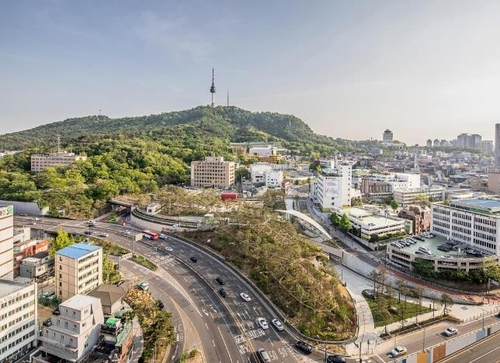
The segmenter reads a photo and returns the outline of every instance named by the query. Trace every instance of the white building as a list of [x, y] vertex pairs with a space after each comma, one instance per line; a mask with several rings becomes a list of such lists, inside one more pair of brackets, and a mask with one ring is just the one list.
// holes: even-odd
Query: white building
[[58, 251], [55, 256], [56, 297], [64, 301], [78, 294], [86, 294], [93, 290], [103, 283], [102, 262], [103, 262], [102, 247], [83, 243], [79, 243], [64, 248]]
[[393, 191], [400, 189], [413, 189], [421, 187], [421, 179], [420, 174], [398, 173], [394, 173], [385, 175], [381, 174], [370, 176], [370, 180], [386, 182], [387, 184], [391, 185]]
[[101, 305], [100, 299], [91, 296], [83, 295], [76, 295], [60, 304], [58, 311], [60, 315], [52, 315], [50, 324], [44, 324], [40, 339], [42, 343], [41, 350], [46, 357], [34, 357], [34, 361], [39, 362], [46, 362], [47, 356], [54, 356], [72, 362], [76, 362], [90, 352], [94, 346], [98, 343], [101, 325], [104, 323], [104, 317]]
[[449, 205], [442, 203], [436, 203], [431, 205], [431, 231], [435, 234], [450, 240], [466, 243], [475, 249], [482, 251], [486, 254], [500, 256], [500, 200], [488, 198], [472, 198], [474, 199], [457, 200], [451, 201]]
[[263, 184], [267, 187], [274, 188], [282, 186], [283, 180], [283, 172], [280, 170], [275, 170], [271, 164], [267, 163], [258, 163], [250, 165], [251, 180], [253, 184]]
[[37, 347], [37, 296], [35, 283], [26, 284], [7, 280], [0, 280], [0, 362], [4, 362], [8, 359], [13, 361], [21, 357], [29, 350]]
[[394, 200], [396, 200], [400, 206], [405, 206], [413, 204], [418, 204], [422, 196], [426, 197], [431, 201], [437, 202], [439, 201], [443, 201], [445, 196], [445, 188], [438, 186], [433, 186], [431, 187], [427, 187], [407, 189], [399, 189], [394, 191], [393, 196]]
[[339, 208], [351, 205], [352, 173], [352, 164], [349, 162], [343, 162], [338, 164], [335, 169], [323, 169], [312, 182], [311, 189], [311, 199], [325, 211], [330, 210], [333, 208]]
[[13, 279], [13, 205], [1, 205], [0, 208], [0, 279]]
[[63, 151], [63, 152], [54, 153], [49, 155], [35, 154], [31, 155], [31, 171], [39, 172], [43, 170], [48, 167], [57, 167], [66, 166], [78, 161], [82, 160], [82, 161], [86, 160], [86, 156], [74, 155], [76, 154]]

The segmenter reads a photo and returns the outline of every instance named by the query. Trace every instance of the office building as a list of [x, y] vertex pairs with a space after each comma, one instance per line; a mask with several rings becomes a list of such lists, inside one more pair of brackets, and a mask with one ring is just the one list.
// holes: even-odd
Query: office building
[[446, 205], [443, 203], [436, 203], [431, 206], [431, 229], [433, 233], [448, 240], [460, 242], [470, 245], [473, 249], [481, 251], [487, 255], [491, 255], [500, 256], [500, 200], [491, 198], [473, 198], [469, 199], [455, 200]]
[[13, 275], [14, 266], [13, 261], [13, 205], [1, 205], [0, 208], [0, 279], [8, 279], [12, 280], [14, 276]]
[[311, 183], [311, 198], [322, 210], [327, 211], [331, 210], [333, 208], [340, 208], [352, 205], [351, 204], [352, 174], [352, 162], [340, 162], [335, 169], [324, 168]]
[[16, 282], [8, 280], [0, 280], [0, 362], [13, 361], [20, 358], [27, 352], [37, 346], [37, 301], [36, 284], [32, 283], [28, 284]]
[[55, 264], [56, 296], [63, 301], [79, 294], [86, 294], [95, 289], [103, 283], [102, 263], [103, 261], [102, 247], [83, 243], [79, 243], [60, 249], [55, 256]]
[[67, 166], [77, 161], [83, 160], [82, 161], [86, 160], [86, 156], [75, 155], [74, 153], [64, 152], [59, 152], [48, 155], [36, 154], [31, 155], [31, 171], [39, 172], [49, 167], [56, 167]]
[[267, 186], [265, 187], [274, 188], [281, 187], [283, 183], [283, 171], [279, 170], [274, 170], [272, 165], [268, 163], [259, 163], [254, 164], [250, 165], [251, 180], [253, 184], [261, 184]]
[[205, 157], [205, 160], [201, 161], [191, 161], [191, 186], [196, 187], [205, 187], [228, 188], [235, 184], [235, 162], [224, 161], [224, 157]]
[[422, 202], [422, 198], [426, 198], [430, 202], [438, 202], [444, 200], [445, 192], [445, 188], [438, 186], [430, 186], [432, 187], [410, 188], [398, 189], [394, 191], [393, 196], [394, 200], [396, 200], [401, 207], [403, 207], [414, 204], [418, 204]]
[[78, 294], [60, 304], [57, 314], [52, 315], [50, 322], [43, 325], [42, 332], [40, 339], [42, 343], [40, 349], [42, 353], [33, 357], [33, 362], [48, 362], [53, 356], [71, 362], [77, 362], [91, 352], [93, 348], [99, 341], [101, 325], [105, 322], [100, 300], [95, 297]]

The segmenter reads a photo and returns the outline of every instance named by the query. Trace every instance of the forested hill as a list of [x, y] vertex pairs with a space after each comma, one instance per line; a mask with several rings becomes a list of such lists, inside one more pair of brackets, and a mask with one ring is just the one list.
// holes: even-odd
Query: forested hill
[[117, 118], [113, 119], [105, 116], [90, 116], [78, 118], [73, 118], [40, 126], [32, 129], [0, 136], [0, 149], [7, 150], [16, 150], [28, 148], [39, 148], [54, 147], [57, 134], [61, 137], [62, 145], [78, 146], [78, 140], [84, 140], [90, 138], [95, 141], [105, 138], [144, 138], [161, 139], [175, 136], [183, 137], [185, 133], [191, 133], [195, 137], [212, 137], [223, 139], [228, 142], [255, 141], [280, 141], [291, 144], [300, 143], [322, 144], [332, 147], [335, 142], [332, 138], [315, 134], [306, 123], [294, 116], [267, 112], [261, 112], [255, 113], [235, 107], [215, 107], [201, 106], [189, 110], [145, 116]]

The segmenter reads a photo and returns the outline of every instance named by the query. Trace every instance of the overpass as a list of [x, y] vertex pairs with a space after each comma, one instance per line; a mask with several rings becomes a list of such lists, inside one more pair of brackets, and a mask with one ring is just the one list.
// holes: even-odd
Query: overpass
[[276, 212], [284, 213], [285, 214], [294, 216], [308, 223], [308, 224], [312, 226], [316, 229], [324, 236], [329, 240], [332, 239], [331, 235], [317, 222], [313, 219], [307, 215], [298, 211], [294, 210], [276, 210]]

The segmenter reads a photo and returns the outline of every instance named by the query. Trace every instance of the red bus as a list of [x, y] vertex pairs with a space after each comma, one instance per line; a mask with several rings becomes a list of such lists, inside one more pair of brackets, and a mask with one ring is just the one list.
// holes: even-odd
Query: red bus
[[142, 232], [145, 238], [147, 238], [151, 240], [157, 240], [159, 239], [159, 235], [156, 233], [149, 230], [143, 230]]

